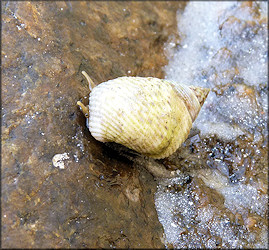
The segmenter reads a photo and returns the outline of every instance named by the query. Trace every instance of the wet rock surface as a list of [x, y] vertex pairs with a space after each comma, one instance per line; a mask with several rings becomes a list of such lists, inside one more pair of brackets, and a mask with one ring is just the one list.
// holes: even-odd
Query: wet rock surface
[[8, 2], [2, 1], [2, 170], [2, 247], [16, 248], [43, 247], [53, 248], [86, 247], [159, 248], [164, 246], [161, 240], [163, 229], [158, 220], [154, 202], [156, 187], [153, 177], [144, 169], [138, 167], [103, 144], [93, 139], [85, 125], [85, 119], [75, 104], [79, 99], [87, 103], [88, 87], [81, 74], [82, 69], [86, 71], [96, 84], [122, 75], [164, 77], [163, 66], [168, 63], [163, 51], [163, 45], [171, 35], [176, 36], [176, 11], [185, 4], [176, 2], [55, 2]]
[[[2, 247], [106, 247], [161, 248], [166, 247], [249, 248], [266, 248], [268, 243], [267, 235], [268, 221], [267, 197], [268, 183], [267, 80], [267, 6], [258, 2], [228, 3], [207, 3], [189, 2], [186, 7], [174, 2], [157, 3], [111, 2], [40, 2], [3, 2], [2, 7], [3, 25], [2, 72]], [[177, 178], [154, 180], [151, 174], [142, 167], [152, 162], [142, 157], [134, 162], [126, 158], [126, 151], [95, 141], [85, 126], [85, 120], [75, 103], [80, 99], [86, 104], [88, 91], [87, 83], [81, 74], [82, 69], [86, 71], [96, 84], [123, 75], [165, 77], [185, 84], [211, 87], [211, 92], [194, 125], [199, 133], [191, 136], [177, 152], [168, 158], [155, 162], [171, 170], [179, 170]]]

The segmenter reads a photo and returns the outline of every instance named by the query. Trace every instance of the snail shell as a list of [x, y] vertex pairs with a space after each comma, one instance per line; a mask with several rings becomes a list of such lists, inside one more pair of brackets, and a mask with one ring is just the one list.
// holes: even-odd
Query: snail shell
[[[157, 159], [165, 158], [174, 153], [187, 138], [193, 123], [197, 116], [209, 92], [209, 89], [194, 87], [190, 87], [169, 81], [151, 77], [120, 77], [102, 83], [92, 89], [89, 99], [89, 111], [88, 127], [93, 137], [97, 140], [103, 142], [115, 142], [123, 145], [144, 155]], [[92, 82], [87, 74], [83, 72], [89, 82]], [[78, 104], [83, 108], [80, 102]]]

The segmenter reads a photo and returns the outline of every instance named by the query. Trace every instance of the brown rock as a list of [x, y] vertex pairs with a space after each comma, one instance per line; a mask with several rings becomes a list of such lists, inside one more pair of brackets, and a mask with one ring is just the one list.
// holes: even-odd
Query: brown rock
[[[145, 171], [132, 168], [132, 163], [93, 139], [85, 125], [85, 120], [76, 105], [76, 101], [88, 95], [87, 85], [81, 74], [82, 69], [89, 73], [96, 84], [123, 75], [131, 75], [163, 77], [162, 67], [168, 62], [163, 52], [163, 46], [169, 36], [177, 31], [176, 16], [177, 8], [184, 5], [177, 2], [89, 2], [2, 2], [2, 9], [2, 145], [2, 246], [6, 248], [65, 248], [86, 247], [90, 248], [103, 247], [159, 248], [163, 246], [160, 238], [163, 232], [156, 214], [153, 197], [156, 185], [151, 175]], [[66, 158], [60, 161], [64, 164], [57, 168], [51, 163], [55, 154], [65, 154]]]

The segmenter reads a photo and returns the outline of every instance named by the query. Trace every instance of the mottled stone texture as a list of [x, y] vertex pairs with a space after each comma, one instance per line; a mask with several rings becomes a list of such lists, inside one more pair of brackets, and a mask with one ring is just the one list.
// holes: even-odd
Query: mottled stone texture
[[[76, 105], [76, 101], [88, 95], [87, 83], [80, 73], [85, 70], [96, 84], [122, 75], [163, 77], [162, 67], [168, 63], [162, 49], [169, 36], [177, 33], [176, 11], [185, 5], [181, 2], [97, 2], [83, 1], [49, 2], [10, 2], [2, 1], [2, 193], [2, 247], [39, 248], [109, 247], [156, 248], [164, 247], [161, 241], [163, 230], [157, 218], [153, 196], [157, 185], [146, 170], [136, 168], [127, 160], [93, 139], [85, 125], [85, 119]], [[54, 167], [52, 161], [53, 155], [67, 153], [69, 158], [64, 161], [64, 169]]]

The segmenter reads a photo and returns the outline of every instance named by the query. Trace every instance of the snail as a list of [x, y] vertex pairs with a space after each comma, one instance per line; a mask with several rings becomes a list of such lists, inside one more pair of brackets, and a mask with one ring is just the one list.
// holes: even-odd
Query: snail
[[88, 81], [91, 92], [89, 99], [89, 105], [85, 106], [79, 101], [76, 103], [79, 105], [87, 120], [89, 130], [95, 139], [102, 142], [115, 142], [123, 145], [143, 155], [156, 159], [166, 158], [175, 152], [179, 147], [187, 138], [190, 132], [192, 125], [198, 114], [210, 90], [206, 88], [185, 85], [166, 80], [150, 77], [129, 77], [125, 76], [104, 82], [94, 87], [94, 83], [85, 71], [81, 71]]

